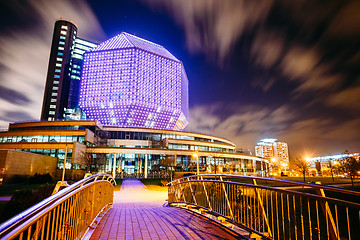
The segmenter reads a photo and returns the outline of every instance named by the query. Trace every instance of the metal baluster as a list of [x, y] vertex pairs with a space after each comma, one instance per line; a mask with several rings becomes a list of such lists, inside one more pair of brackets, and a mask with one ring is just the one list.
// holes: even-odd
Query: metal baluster
[[245, 186], [242, 185], [241, 201], [241, 223], [246, 224], [246, 203]]
[[[329, 231], [328, 220], [328, 210], [327, 212], [325, 208], [325, 217], [327, 232], [327, 236], [328, 240], [330, 239]], [[327, 203], [326, 201], [325, 205]]]
[[290, 208], [289, 195], [287, 194], [287, 205], [288, 221], [288, 228], [289, 230], [288, 235], [288, 239], [291, 240], [291, 223], [290, 212]]
[[273, 191], [271, 191], [270, 199], [271, 203], [271, 209], [272, 225], [272, 229], [271, 229], [273, 234], [275, 235], [274, 219], [274, 214], [273, 199]]
[[311, 211], [310, 207], [309, 198], [307, 198], [308, 213], [309, 221], [309, 232], [310, 230], [309, 236], [311, 240], [312, 238], [312, 231], [311, 216]]
[[40, 224], [39, 221], [40, 220], [36, 221], [36, 223], [34, 223], [35, 227], [34, 238], [37, 239], [38, 237]]
[[209, 198], [205, 185], [204, 180], [203, 182], [203, 177], [201, 176], [202, 183], [206, 197], [208, 204], [210, 210], [212, 210], [211, 204]]
[[[265, 212], [264, 205], [263, 207], [263, 202], [258, 191], [256, 187], [255, 188], [256, 196], [258, 200], [258, 204], [261, 208], [262, 213], [264, 217], [264, 219], [268, 228], [268, 232], [270, 237], [272, 237], [272, 230], [271, 232], [270, 227], [267, 216]], [[253, 184], [256, 185], [257, 185], [256, 179], [253, 179]], [[260, 214], [260, 211], [259, 212]]]
[[188, 177], [188, 182], [192, 196], [195, 204], [197, 204], [197, 202], [192, 188], [191, 181], [190, 182]]
[[28, 230], [27, 239], [28, 240], [32, 239], [31, 238], [31, 231], [32, 225], [26, 230]]
[[282, 227], [283, 235], [283, 239], [285, 239], [285, 222], [284, 211], [283, 198], [283, 194], [281, 193], [280, 192], [281, 200], [282, 216]]
[[302, 202], [303, 198], [301, 196], [299, 197], [300, 201], [300, 209], [301, 219], [301, 223], [302, 239], [304, 240], [305, 237], [304, 228], [303, 212]]
[[276, 207], [276, 212], [277, 228], [277, 234], [279, 240], [280, 238], [280, 234], [279, 223], [280, 221], [279, 216], [278, 212], [279, 214], [278, 199], [277, 192], [275, 192], [275, 197], [276, 205], [275, 209]]
[[295, 204], [296, 206], [296, 199], [294, 194], [293, 196], [293, 204], [294, 218], [294, 222], [295, 236], [295, 240], [297, 240], [297, 228], [296, 213], [296, 209]]
[[46, 236], [46, 240], [50, 239], [49, 238], [49, 234], [51, 222], [51, 216], [53, 211], [50, 211], [48, 215], [47, 227]]
[[351, 240], [350, 224], [349, 218], [348, 207], [346, 207], [347, 222], [348, 234], [348, 239]]
[[45, 225], [47, 218], [48, 214], [44, 214], [46, 215], [42, 218], [42, 226], [41, 230], [42, 228], [41, 235], [41, 240], [43, 240], [44, 239]]
[[57, 207], [57, 211], [55, 225], [55, 235], [53, 239], [57, 239], [57, 235], [58, 231], [57, 232], [59, 225], [59, 221], [58, 223], [59, 217], [59, 212], [62, 205], [60, 205]]
[[[229, 210], [231, 218], [233, 219], [233, 214], [230, 204], [228, 197], [228, 195], [225, 188], [225, 184], [223, 183], [222, 182], [223, 190], [225, 195], [225, 199], [227, 203]], [[223, 181], [222, 176], [220, 176], [220, 180]]]
[[318, 239], [320, 240], [320, 230], [321, 230], [319, 222], [319, 211], [318, 206], [318, 202], [316, 199], [316, 209], [317, 219], [318, 233]]
[[337, 204], [335, 204], [335, 208], [336, 222], [336, 226], [338, 235], [338, 239], [340, 240], [339, 223], [338, 225], [338, 215]]

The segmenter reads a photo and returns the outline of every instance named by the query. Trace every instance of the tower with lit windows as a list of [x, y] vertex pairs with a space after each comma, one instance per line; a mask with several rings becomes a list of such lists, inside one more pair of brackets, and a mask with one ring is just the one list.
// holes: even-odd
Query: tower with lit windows
[[133, 127], [167, 129], [183, 129], [188, 123], [188, 80], [182, 63], [163, 47], [159, 45], [126, 33], [122, 33], [104, 42], [92, 50], [84, 54], [84, 63], [82, 75], [79, 105], [86, 114], [88, 119], [97, 119], [105, 125], [110, 125], [124, 127]]
[[265, 158], [269, 160], [274, 160], [278, 161], [282, 163], [288, 163], [289, 161], [288, 147], [287, 143], [277, 141], [277, 139], [267, 138], [266, 139], [262, 139], [255, 147], [255, 155], [261, 157]]
[[75, 108], [78, 103], [78, 99], [80, 84], [80, 79], [82, 64], [82, 57], [85, 51], [90, 50], [97, 45], [77, 37], [77, 27], [75, 23], [71, 21], [60, 19], [55, 22], [47, 75], [42, 109], [41, 118], [43, 120], [52, 120], [65, 118], [65, 113], [70, 110]]

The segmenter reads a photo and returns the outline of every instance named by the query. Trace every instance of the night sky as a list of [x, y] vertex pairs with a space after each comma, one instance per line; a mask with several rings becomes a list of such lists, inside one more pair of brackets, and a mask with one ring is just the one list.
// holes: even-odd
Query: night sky
[[75, 21], [79, 26], [78, 36], [99, 43], [124, 31], [164, 46], [176, 57], [183, 62], [189, 80], [190, 122], [186, 130], [221, 136], [233, 141], [241, 150], [254, 152], [254, 147], [259, 140], [268, 136], [289, 143], [290, 159], [301, 155], [316, 156], [340, 153], [347, 149], [351, 152], [360, 151], [360, 1], [328, 0], [281, 0], [277, 1], [265, 0], [227, 0], [108, 0], [98, 1], [54, 0], [12, 1], [0, 0], [0, 128], [6, 129], [9, 122], [38, 120], [40, 116], [54, 21], [60, 17]]

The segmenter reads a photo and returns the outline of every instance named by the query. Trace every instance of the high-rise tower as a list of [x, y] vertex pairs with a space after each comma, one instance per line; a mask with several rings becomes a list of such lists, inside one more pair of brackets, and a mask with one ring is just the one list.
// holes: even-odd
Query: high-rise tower
[[74, 22], [61, 19], [55, 22], [51, 49], [48, 68], [48, 72], [46, 81], [41, 119], [46, 120], [62, 119], [71, 114], [78, 103], [81, 73], [83, 60], [83, 54], [96, 46], [96, 44], [76, 37], [77, 35], [77, 27]]
[[71, 55], [77, 32], [77, 27], [75, 23], [67, 20], [61, 19], [55, 22], [51, 49], [46, 82], [42, 110], [41, 119], [46, 120], [52, 120], [61, 118], [68, 103], [67, 98], [69, 94], [70, 80], [67, 76], [69, 75], [70, 63]]
[[288, 163], [289, 161], [288, 144], [284, 142], [280, 142], [276, 140], [278, 139], [266, 138], [268, 139], [262, 139], [255, 147], [255, 155], [258, 156], [265, 158], [272, 161], [272, 162], [276, 162], [281, 165], [281, 164]]

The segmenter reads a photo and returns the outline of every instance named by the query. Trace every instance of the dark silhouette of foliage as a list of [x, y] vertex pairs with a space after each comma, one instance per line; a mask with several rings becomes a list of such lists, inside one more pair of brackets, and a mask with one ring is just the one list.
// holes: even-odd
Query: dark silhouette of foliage
[[50, 196], [51, 195], [54, 188], [54, 184], [47, 184], [40, 186], [37, 190], [27, 189], [17, 190], [13, 195], [11, 199], [6, 205], [3, 209], [3, 210], [0, 214], [0, 222], [3, 222], [8, 219], [16, 215], [32, 206], [46, 198]]
[[[340, 172], [346, 173], [350, 178], [351, 179], [352, 187], [354, 187], [354, 183], [353, 180], [357, 173], [360, 169], [360, 162], [355, 159], [354, 157], [348, 156], [349, 157], [344, 157], [344, 158], [339, 160], [338, 162], [339, 162], [338, 168]], [[342, 154], [349, 154], [348, 150], [344, 150], [346, 151]]]
[[50, 174], [48, 173], [44, 174], [40, 174], [36, 173], [34, 176], [29, 178], [29, 182], [30, 184], [43, 183], [49, 183], [53, 181], [53, 180]]

